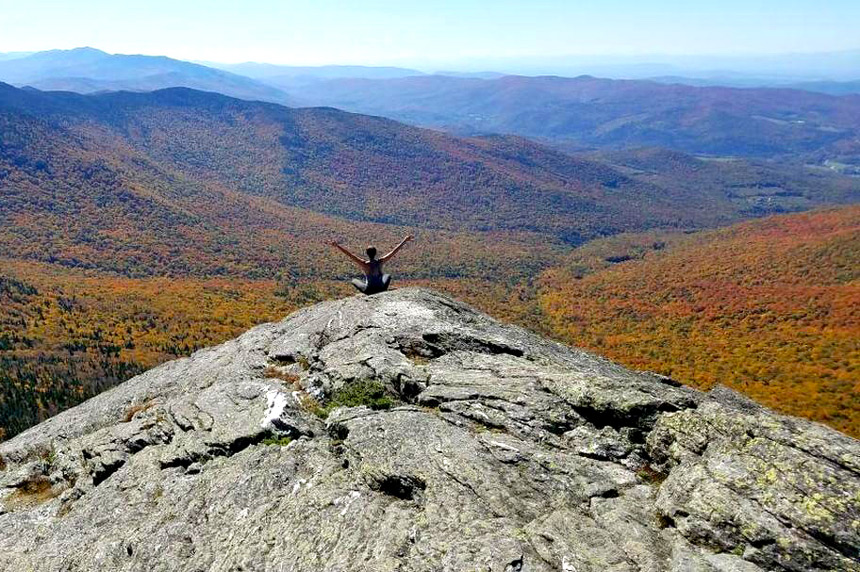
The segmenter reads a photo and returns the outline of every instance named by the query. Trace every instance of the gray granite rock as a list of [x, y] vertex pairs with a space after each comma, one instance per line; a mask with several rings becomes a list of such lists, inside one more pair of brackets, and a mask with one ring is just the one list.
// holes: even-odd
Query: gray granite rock
[[860, 444], [820, 425], [776, 415], [725, 389], [703, 394], [653, 374], [632, 372], [606, 360], [501, 323], [428, 289], [404, 289], [324, 303], [297, 312], [280, 323], [263, 325], [230, 342], [160, 366], [0, 444], [0, 569], [11, 571], [498, 571], [653, 571], [860, 570]]

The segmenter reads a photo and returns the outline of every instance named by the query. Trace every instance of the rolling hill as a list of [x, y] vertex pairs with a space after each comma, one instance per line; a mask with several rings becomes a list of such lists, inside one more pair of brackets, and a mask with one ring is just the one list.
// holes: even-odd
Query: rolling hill
[[702, 389], [723, 383], [783, 412], [824, 422], [853, 436], [860, 436], [860, 263], [860, 206], [772, 217], [690, 235], [657, 233], [620, 236], [591, 243], [571, 253], [563, 266], [545, 272], [540, 280], [539, 306], [549, 333], [572, 343], [586, 347], [636, 368], [653, 370]]
[[[90, 96], [20, 90], [6, 86], [0, 95], [2, 150], [0, 182], [3, 251], [12, 256], [139, 275], [221, 275], [270, 276], [287, 265], [299, 273], [330, 274], [335, 271], [329, 260], [314, 261], [323, 240], [335, 236], [393, 242], [409, 230], [397, 225], [420, 222], [420, 202], [429, 202], [426, 188], [417, 185], [447, 144], [460, 145], [459, 140], [439, 135], [440, 151], [432, 151], [435, 134], [385, 121], [357, 117], [331, 110], [291, 110], [278, 106], [246, 102], [217, 95], [178, 89], [146, 94], [126, 93]], [[536, 261], [552, 250], [545, 237], [538, 239], [515, 222], [488, 227], [492, 241], [457, 233], [470, 225], [427, 217], [426, 240], [434, 243], [432, 272], [456, 274], [479, 260], [490, 250], [511, 261], [527, 247], [536, 249]], [[328, 180], [350, 181], [339, 169], [358, 168], [345, 160], [352, 151], [345, 141], [334, 147], [339, 136], [364, 137], [364, 155], [353, 158], [370, 168], [376, 126], [386, 127], [424, 150], [425, 155], [415, 159], [415, 174], [408, 162], [385, 157], [372, 176], [348, 189], [335, 188]], [[398, 221], [372, 213], [371, 196], [362, 201], [359, 193], [373, 190], [386, 172], [391, 178], [400, 173], [412, 187], [392, 188], [389, 192], [414, 192]], [[316, 161], [324, 152], [342, 152], [327, 165], [334, 173], [301, 168], [301, 161]], [[451, 155], [453, 174], [465, 180], [470, 163]], [[325, 205], [326, 196], [336, 198], [343, 193], [340, 203], [351, 207], [345, 218], [336, 201]], [[341, 126], [346, 132], [326, 138], [329, 123]], [[511, 188], [518, 182], [499, 176]]]
[[610, 80], [584, 76], [575, 78], [510, 76], [494, 79], [425, 76], [383, 80], [361, 79], [340, 79], [315, 83], [290, 90], [296, 101], [306, 105], [328, 105], [351, 111], [381, 115], [414, 124], [447, 129], [459, 134], [508, 133], [530, 137], [572, 150], [658, 146], [695, 154], [753, 157], [778, 157], [819, 163], [827, 159], [860, 163], [860, 95], [839, 97], [799, 90], [754, 88], [698, 87], [634, 80]]

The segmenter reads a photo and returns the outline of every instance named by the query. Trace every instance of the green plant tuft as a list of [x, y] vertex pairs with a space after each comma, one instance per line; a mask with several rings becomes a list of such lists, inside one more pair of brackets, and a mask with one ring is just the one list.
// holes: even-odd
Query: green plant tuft
[[327, 413], [337, 407], [351, 407], [366, 406], [374, 410], [390, 409], [395, 403], [394, 399], [386, 392], [385, 388], [381, 383], [374, 381], [365, 381], [349, 384], [334, 392], [329, 402], [325, 408]]
[[287, 446], [294, 440], [290, 437], [270, 437], [263, 440], [262, 444], [266, 445], [270, 445]]

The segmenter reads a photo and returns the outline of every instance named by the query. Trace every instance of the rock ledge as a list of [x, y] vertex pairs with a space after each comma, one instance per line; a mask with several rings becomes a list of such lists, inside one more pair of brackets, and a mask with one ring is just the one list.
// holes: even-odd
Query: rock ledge
[[280, 322], [256, 327], [235, 340], [155, 368], [0, 445], [0, 569], [8, 571], [475, 571], [655, 571], [860, 570], [860, 443], [820, 425], [775, 414], [724, 388], [703, 394], [653, 374], [632, 372], [608, 361], [500, 323], [436, 292], [403, 288], [379, 295], [325, 302], [298, 312]]

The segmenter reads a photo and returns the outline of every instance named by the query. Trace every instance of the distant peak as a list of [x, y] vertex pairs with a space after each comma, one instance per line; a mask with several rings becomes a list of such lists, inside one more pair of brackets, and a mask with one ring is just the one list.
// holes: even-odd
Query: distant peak
[[55, 49], [34, 53], [29, 57], [38, 59], [49, 58], [66, 58], [70, 57], [74, 58], [87, 57], [96, 57], [109, 56], [110, 54], [98, 49], [90, 47], [76, 47], [78, 48], [66, 49]]
[[87, 46], [79, 47], [64, 51], [79, 53], [86, 53], [101, 54], [108, 55], [107, 53], [99, 49]]

